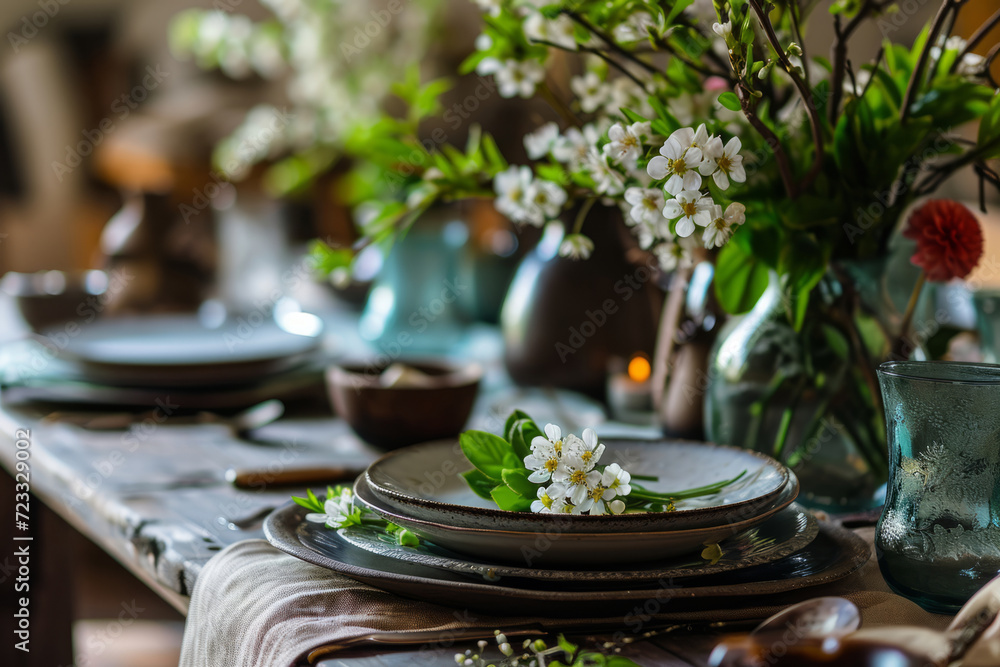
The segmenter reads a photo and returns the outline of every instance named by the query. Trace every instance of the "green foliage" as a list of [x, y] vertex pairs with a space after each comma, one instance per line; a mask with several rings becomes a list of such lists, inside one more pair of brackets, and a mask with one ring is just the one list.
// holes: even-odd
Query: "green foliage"
[[717, 259], [714, 280], [716, 295], [721, 306], [728, 312], [735, 314], [747, 312], [754, 306], [767, 287], [769, 278], [769, 268], [756, 257], [745, 250], [739, 243], [731, 242], [721, 250]]

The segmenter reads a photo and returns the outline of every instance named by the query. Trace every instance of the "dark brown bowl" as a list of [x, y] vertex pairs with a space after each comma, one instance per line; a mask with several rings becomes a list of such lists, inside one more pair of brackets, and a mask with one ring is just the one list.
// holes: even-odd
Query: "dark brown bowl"
[[347, 422], [358, 436], [370, 444], [388, 450], [423, 442], [456, 436], [462, 431], [473, 408], [482, 374], [481, 368], [475, 364], [458, 364], [442, 361], [405, 361], [408, 365], [432, 377], [432, 386], [383, 386], [379, 384], [380, 367], [361, 363], [340, 365], [329, 368], [326, 375], [328, 390], [335, 412]]

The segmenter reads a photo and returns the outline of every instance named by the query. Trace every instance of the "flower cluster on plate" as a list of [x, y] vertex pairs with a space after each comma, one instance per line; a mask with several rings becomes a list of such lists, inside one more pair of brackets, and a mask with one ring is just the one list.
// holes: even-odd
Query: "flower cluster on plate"
[[460, 436], [460, 448], [474, 468], [462, 474], [472, 490], [481, 497], [492, 500], [502, 510], [585, 515], [619, 514], [628, 511], [674, 511], [676, 501], [717, 493], [743, 476], [746, 471], [734, 478], [691, 489], [667, 492], [654, 492], [634, 483], [634, 480], [656, 481], [655, 477], [631, 474], [616, 463], [601, 466], [600, 461], [606, 449], [592, 428], [583, 429], [582, 437], [570, 434], [563, 438], [561, 427], [548, 423], [543, 432], [528, 415], [516, 409], [506, 421], [503, 437], [482, 431], [467, 431]]

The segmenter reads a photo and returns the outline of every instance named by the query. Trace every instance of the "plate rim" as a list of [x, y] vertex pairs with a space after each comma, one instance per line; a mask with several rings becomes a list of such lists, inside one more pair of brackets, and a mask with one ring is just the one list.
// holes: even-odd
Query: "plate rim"
[[[531, 567], [519, 567], [511, 565], [483, 563], [445, 556], [431, 556], [444, 560], [451, 560], [473, 566], [467, 571], [426, 562], [420, 562], [372, 551], [356, 544], [342, 534], [342, 528], [336, 531], [337, 537], [358, 548], [391, 560], [430, 567], [468, 576], [479, 574], [489, 581], [485, 572], [498, 570], [497, 581], [504, 577], [534, 580], [547, 583], [588, 584], [609, 584], [633, 582], [643, 582], [665, 578], [674, 579], [685, 579], [717, 575], [754, 566], [768, 564], [794, 554], [807, 547], [819, 535], [819, 523], [817, 518], [800, 505], [790, 505], [768, 519], [773, 519], [788, 511], [791, 517], [805, 517], [806, 524], [786, 541], [779, 544], [766, 560], [751, 563], [744, 560], [728, 561], [724, 566], [712, 565], [710, 571], [666, 567], [658, 569], [651, 567], [645, 570], [627, 569], [634, 566], [627, 563], [616, 564], [614, 570], [598, 570]], [[740, 533], [758, 527], [753, 525]], [[464, 554], [454, 552], [458, 557]]]
[[[292, 502], [270, 513], [264, 524], [265, 537], [274, 547], [299, 559], [398, 595], [392, 588], [382, 588], [373, 582], [384, 582], [433, 587], [473, 594], [477, 592], [511, 601], [526, 603], [532, 601], [569, 603], [628, 602], [647, 599], [658, 590], [652, 588], [588, 591], [536, 590], [476, 582], [459, 582], [357, 566], [318, 553], [301, 542], [296, 529], [308, 511]], [[745, 588], [747, 584], [730, 584], [702, 587], [667, 587], [672, 597], [705, 598], [760, 597], [773, 594], [785, 593], [829, 583], [851, 575], [867, 563], [871, 556], [871, 547], [852, 531], [829, 522], [819, 521], [820, 535], [826, 532], [839, 544], [853, 548], [839, 560], [837, 566], [804, 578], [809, 584], [795, 586], [789, 584], [796, 579], [776, 579], [757, 582], [757, 586], [764, 586], [766, 590], [758, 590], [752, 593], [734, 589]], [[347, 544], [348, 549], [357, 549], [371, 558], [383, 558]], [[294, 528], [290, 527], [289, 516], [301, 515]], [[719, 590], [728, 586], [734, 590]]]
[[[352, 489], [354, 495], [377, 514], [381, 516], [383, 512], [390, 517], [401, 518], [409, 522], [421, 525], [431, 526], [458, 533], [470, 533], [497, 532], [515, 536], [536, 537], [539, 531], [523, 531], [500, 528], [456, 526], [409, 516], [399, 510], [393, 511], [381, 507], [377, 509], [370, 501], [360, 497], [357, 490], [359, 484], [364, 484], [374, 494], [366, 477], [362, 475], [356, 479]], [[612, 540], [625, 534], [630, 537], [657, 536], [681, 532], [689, 534], [698, 531], [710, 532], [723, 526], [723, 524], [668, 530], [644, 531], [604, 531], [592, 533], [584, 532], [573, 532], [572, 535], [585, 538], [592, 538], [596, 540]], [[796, 488], [795, 493], [787, 500], [759, 514], [728, 525], [737, 525], [736, 532], [750, 528], [759, 517], [764, 516], [757, 523], [764, 521], [794, 503], [800, 492], [799, 482], [796, 476], [790, 475], [788, 484], [783, 487], [782, 491], [794, 482]]]
[[[677, 510], [672, 512], [653, 512], [613, 515], [568, 515], [572, 523], [579, 524], [577, 529], [570, 528], [567, 532], [583, 532], [581, 528], [591, 523], [594, 527], [620, 522], [641, 523], [650, 521], [679, 522], [684, 519], [699, 519], [724, 509], [730, 511], [748, 507], [756, 503], [760, 506], [780, 493], [789, 482], [789, 469], [778, 461], [763, 453], [726, 445], [682, 439], [658, 438], [654, 439], [634, 438], [601, 438], [602, 443], [626, 446], [630, 443], [644, 446], [667, 443], [703, 447], [749, 455], [778, 470], [782, 480], [776, 488], [758, 496], [729, 504]], [[384, 462], [394, 457], [402, 455], [417, 447], [453, 445], [454, 440], [437, 440], [404, 447], [384, 454], [366, 468], [364, 475], [376, 496], [384, 494], [402, 504], [440, 512], [454, 512], [484, 519], [516, 520], [530, 520], [552, 525], [564, 520], [564, 515], [508, 511], [497, 509], [460, 505], [418, 497], [383, 487], [372, 479], [371, 471]]]

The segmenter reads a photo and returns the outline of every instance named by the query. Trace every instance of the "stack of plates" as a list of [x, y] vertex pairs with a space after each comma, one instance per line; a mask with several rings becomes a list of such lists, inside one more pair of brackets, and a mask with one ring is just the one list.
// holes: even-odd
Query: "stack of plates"
[[792, 473], [769, 457], [742, 450], [688, 441], [608, 441], [603, 463], [617, 462], [628, 470], [660, 478], [642, 485], [656, 491], [681, 490], [731, 478], [746, 470], [743, 478], [716, 495], [677, 503], [677, 511], [606, 516], [574, 516], [501, 511], [471, 492], [460, 474], [470, 468], [456, 441], [429, 443], [392, 452], [373, 464], [355, 483], [356, 498], [380, 516], [421, 536], [420, 547], [403, 547], [380, 531], [357, 526], [334, 531], [303, 520], [305, 511], [293, 505], [270, 516], [264, 528], [271, 544], [303, 559], [402, 595], [501, 613], [539, 613], [569, 616], [597, 613], [622, 613], [667, 590], [676, 610], [708, 598], [723, 606], [733, 599], [769, 595], [825, 583], [850, 574], [868, 560], [869, 548], [852, 533], [824, 524], [794, 503], [799, 484]]
[[316, 363], [321, 341], [322, 322], [314, 316], [296, 312], [280, 321], [263, 317], [228, 320], [215, 328], [206, 327], [195, 315], [162, 315], [100, 319], [86, 324], [52, 330], [24, 342], [19, 361], [0, 358], [0, 383], [13, 387], [16, 399], [145, 406], [155, 406], [167, 395], [186, 409], [208, 409], [240, 407], [321, 383], [321, 366]]

